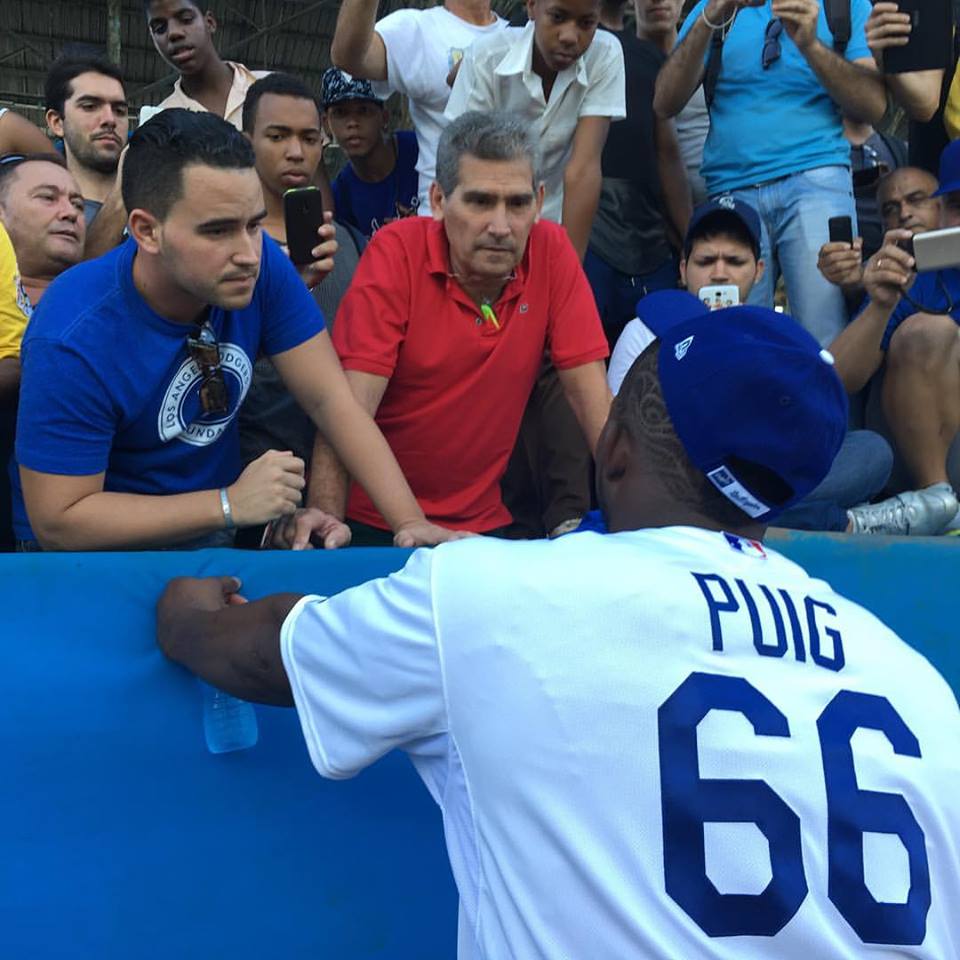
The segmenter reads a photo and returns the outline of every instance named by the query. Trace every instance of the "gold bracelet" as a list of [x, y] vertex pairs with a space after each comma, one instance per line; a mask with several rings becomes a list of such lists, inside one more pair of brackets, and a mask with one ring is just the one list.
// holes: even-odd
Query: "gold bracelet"
[[702, 19], [711, 31], [715, 31], [720, 29], [724, 29], [732, 23], [737, 13], [736, 6], [727, 21], [720, 24], [713, 24], [708, 18], [706, 14], [706, 4], [701, 12]]

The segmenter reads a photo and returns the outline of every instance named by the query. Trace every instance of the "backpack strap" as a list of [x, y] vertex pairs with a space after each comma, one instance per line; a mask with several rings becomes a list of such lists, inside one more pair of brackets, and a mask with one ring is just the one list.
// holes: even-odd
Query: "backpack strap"
[[724, 36], [722, 30], [713, 30], [709, 52], [703, 83], [705, 101], [708, 111], [712, 106], [722, 64], [722, 60]]
[[845, 52], [851, 37], [852, 28], [851, 23], [850, 0], [824, 0], [824, 7], [828, 25], [833, 37], [833, 48], [841, 57]]

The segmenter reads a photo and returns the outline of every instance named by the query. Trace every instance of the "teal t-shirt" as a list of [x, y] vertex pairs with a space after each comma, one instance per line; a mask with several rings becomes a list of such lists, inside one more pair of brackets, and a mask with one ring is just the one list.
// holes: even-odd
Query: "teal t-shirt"
[[[711, 110], [710, 130], [705, 145], [701, 172], [710, 195], [761, 183], [821, 166], [850, 164], [850, 146], [843, 135], [840, 111], [784, 28], [781, 34], [781, 57], [764, 71], [761, 60], [766, 27], [772, 16], [770, 3], [762, 7], [741, 9], [725, 39], [721, 69]], [[850, 0], [852, 31], [844, 56], [849, 61], [872, 57], [865, 38], [865, 24], [872, 10], [870, 0]], [[833, 50], [833, 40], [822, 4], [818, 24], [818, 39]], [[685, 20], [677, 41], [681, 42], [703, 10], [706, 0], [700, 0]]]

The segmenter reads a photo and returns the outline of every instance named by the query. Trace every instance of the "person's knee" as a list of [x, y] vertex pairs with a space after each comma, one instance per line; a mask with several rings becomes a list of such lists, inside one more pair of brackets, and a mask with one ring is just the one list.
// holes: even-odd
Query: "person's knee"
[[951, 316], [918, 313], [907, 318], [894, 333], [888, 350], [887, 365], [892, 372], [906, 369], [930, 371], [943, 366], [951, 360], [960, 360], [960, 336], [957, 324]]

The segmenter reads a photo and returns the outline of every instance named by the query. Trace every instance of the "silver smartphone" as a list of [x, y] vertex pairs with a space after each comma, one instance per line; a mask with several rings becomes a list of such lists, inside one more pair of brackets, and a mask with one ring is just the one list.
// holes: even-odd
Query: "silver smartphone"
[[917, 272], [925, 272], [952, 267], [960, 267], [960, 227], [944, 229], [915, 234], [912, 241]]
[[739, 290], [736, 285], [710, 285], [700, 288], [697, 295], [701, 302], [711, 311], [739, 305], [740, 301]]

